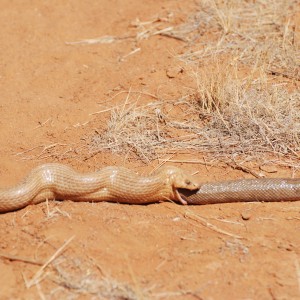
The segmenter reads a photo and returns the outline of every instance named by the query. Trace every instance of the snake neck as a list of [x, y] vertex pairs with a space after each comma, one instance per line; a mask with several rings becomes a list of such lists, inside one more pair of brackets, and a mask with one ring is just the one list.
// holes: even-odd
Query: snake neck
[[154, 201], [178, 201], [177, 187], [174, 178], [174, 173], [170, 171], [170, 167], [165, 167], [158, 171], [158, 172], [151, 175], [147, 177], [140, 177], [138, 181], [138, 186], [149, 189], [147, 195], [148, 199], [152, 199]]

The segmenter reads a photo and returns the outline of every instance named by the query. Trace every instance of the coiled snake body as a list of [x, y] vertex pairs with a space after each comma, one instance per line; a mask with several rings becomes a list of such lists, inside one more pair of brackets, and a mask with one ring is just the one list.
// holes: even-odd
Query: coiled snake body
[[45, 164], [36, 168], [17, 186], [6, 189], [0, 189], [0, 212], [14, 211], [30, 204], [36, 204], [49, 199], [98, 202], [103, 201], [136, 204], [143, 204], [171, 200], [185, 204], [205, 204], [231, 202], [264, 201], [293, 201], [300, 200], [300, 179], [246, 179], [234, 181], [200, 184], [182, 170], [175, 167], [162, 167], [157, 174], [146, 176], [141, 176], [134, 172], [122, 167], [106, 167], [97, 172], [81, 174], [69, 167], [61, 164]]

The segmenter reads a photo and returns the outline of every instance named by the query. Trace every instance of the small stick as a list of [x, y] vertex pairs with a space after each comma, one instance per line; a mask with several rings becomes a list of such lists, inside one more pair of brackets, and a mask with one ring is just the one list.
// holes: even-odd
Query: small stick
[[170, 31], [170, 33], [159, 33], [159, 35], [175, 39], [185, 42], [189, 41], [186, 39], [186, 38], [178, 36], [174, 34], [173, 35]]
[[29, 149], [25, 150], [21, 152], [16, 153], [13, 155], [19, 156], [17, 155], [21, 155], [29, 152], [35, 149], [42, 147], [45, 147], [42, 145], [38, 145], [40, 146], [36, 146]]
[[151, 97], [155, 99], [159, 99], [158, 97], [152, 94], [147, 92], [139, 91], [123, 90], [125, 91], [121, 91], [114, 95], [110, 98], [111, 100], [118, 96], [119, 95], [125, 93], [132, 93], [130, 94], [136, 93], [144, 95]]
[[254, 171], [247, 167], [243, 166], [242, 165], [238, 163], [234, 160], [234, 164], [229, 162], [225, 163], [229, 166], [234, 169], [243, 171], [244, 172], [252, 175], [257, 178], [261, 178], [264, 177], [264, 176]]
[[184, 216], [189, 218], [195, 221], [197, 221], [199, 220], [203, 225], [216, 232], [233, 237], [239, 239], [243, 239], [243, 237], [238, 235], [232, 234], [222, 229], [220, 229], [214, 225], [206, 221], [205, 219], [198, 215], [188, 211], [186, 212], [185, 212]]
[[65, 42], [66, 45], [75, 45], [79, 44], [84, 45], [103, 44], [109, 44], [115, 42], [119, 40], [131, 38], [133, 37], [125, 37], [107, 36], [101, 36], [103, 37], [99, 37], [90, 39], [86, 39], [77, 41], [69, 42]]
[[291, 75], [281, 72], [273, 70], [269, 70], [271, 69], [267, 70], [268, 73], [275, 76], [281, 76], [285, 78], [292, 79], [299, 81], [300, 81], [300, 77]]
[[48, 118], [47, 120], [43, 122], [39, 122], [39, 125], [32, 129], [36, 129], [42, 127], [50, 120], [52, 121], [52, 118]]
[[35, 284], [41, 280], [38, 280], [41, 276], [44, 270], [52, 261], [56, 259], [56, 258], [66, 247], [74, 238], [76, 236], [73, 236], [67, 240], [50, 258], [46, 261], [36, 273], [29, 282], [26, 282], [26, 279], [25, 281], [26, 287], [29, 288], [33, 286]]
[[[207, 166], [215, 166], [215, 167], [219, 166], [219, 165], [212, 163], [207, 162], [199, 160], [174, 160], [170, 159], [169, 161], [168, 159], [168, 162], [179, 163], [184, 163], [197, 164], [201, 164]], [[161, 159], [159, 159], [159, 161], [164, 161]]]
[[99, 114], [110, 111], [119, 107], [120, 106], [116, 106], [109, 108], [95, 112], [88, 114], [90, 115], [94, 115]]
[[46, 300], [46, 298], [43, 292], [42, 291], [41, 287], [39, 283], [37, 283], [36, 288], [37, 286], [38, 293], [40, 297], [41, 300]]
[[172, 153], [168, 158], [164, 159], [158, 159], [159, 163], [157, 166], [152, 169], [154, 170], [151, 170], [150, 174], [151, 174], [161, 167], [162, 166], [167, 162], [173, 161], [170, 159], [175, 156], [178, 153]]
[[7, 259], [11, 261], [17, 261], [33, 264], [38, 265], [42, 265], [45, 263], [38, 261], [32, 260], [28, 258], [24, 258], [20, 257], [7, 254], [0, 253], [0, 257]]
[[129, 53], [123, 56], [118, 60], [123, 61], [125, 60], [125, 58], [129, 57], [129, 56], [134, 54], [140, 51], [141, 49], [142, 48], [137, 48], [135, 49]]
[[[200, 221], [202, 224], [203, 225], [216, 232], [232, 237], [239, 239], [244, 239], [244, 237], [230, 233], [224, 230], [220, 229], [216, 226], [210, 223], [200, 216], [187, 209], [183, 215], [179, 210], [175, 209], [176, 212], [182, 215], [185, 219], [189, 218], [192, 220], [196, 221]], [[167, 208], [169, 209], [173, 211], [174, 211], [172, 208], [168, 207]], [[193, 226], [195, 224], [191, 222], [190, 222]], [[172, 202], [174, 201], [169, 201]]]

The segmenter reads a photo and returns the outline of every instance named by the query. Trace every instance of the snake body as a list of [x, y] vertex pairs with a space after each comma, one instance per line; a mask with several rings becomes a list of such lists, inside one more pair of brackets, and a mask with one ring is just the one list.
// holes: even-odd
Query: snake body
[[195, 204], [193, 205], [234, 202], [263, 201], [267, 202], [276, 201], [293, 201], [300, 200], [300, 179], [245, 179], [241, 180], [199, 184], [189, 175], [179, 168], [169, 166], [161, 168], [157, 173], [147, 176], [141, 176], [131, 170], [121, 167], [106, 167], [97, 172], [82, 174], [64, 164], [43, 164], [36, 168], [18, 185], [10, 188], [0, 189], [0, 213], [20, 209], [30, 204], [36, 204], [48, 199], [97, 202], [102, 201], [136, 204], [143, 204], [171, 200], [185, 204]]
[[195, 191], [179, 190], [179, 192], [188, 204], [198, 204], [196, 205], [205, 204], [223, 203], [240, 202], [255, 202], [253, 201], [266, 202], [295, 201], [300, 200], [300, 179], [272, 178], [258, 178], [256, 179], [244, 179], [231, 181], [215, 182], [202, 184], [200, 188]]
[[98, 202], [103, 201], [136, 204], [143, 204], [162, 201], [172, 200], [186, 204], [186, 201], [182, 198], [178, 192], [178, 188], [182, 188], [190, 190], [198, 190], [199, 184], [194, 183], [192, 177], [176, 167], [166, 167], [162, 168], [155, 174], [148, 176], [141, 176], [131, 170], [121, 167], [106, 167], [96, 172], [85, 174], [78, 173], [72, 168], [62, 164], [43, 164], [32, 170], [30, 174], [18, 185], [14, 187], [0, 190], [0, 212], [6, 212], [16, 210], [24, 207], [30, 204], [36, 204], [48, 199]]

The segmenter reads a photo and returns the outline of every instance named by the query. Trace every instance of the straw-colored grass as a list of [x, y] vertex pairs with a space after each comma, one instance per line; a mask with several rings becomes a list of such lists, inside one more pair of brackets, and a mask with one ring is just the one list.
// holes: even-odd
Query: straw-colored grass
[[111, 111], [111, 115], [105, 130], [93, 136], [92, 137], [90, 145], [90, 153], [93, 153], [108, 149], [112, 151], [112, 152], [133, 153], [139, 157], [142, 161], [147, 162], [156, 157], [156, 149], [163, 147], [167, 142], [166, 135], [166, 131], [161, 129], [162, 125], [165, 129], [165, 124], [159, 112], [161, 104], [160, 102], [154, 103], [144, 106], [137, 106], [137, 103], [125, 105], [127, 104], [125, 101], [123, 108], [117, 108]]
[[[186, 21], [186, 28], [194, 28], [192, 40], [199, 40], [196, 44], [178, 58], [195, 70], [195, 89], [179, 105], [185, 113], [178, 114], [176, 119], [168, 115], [163, 103], [158, 101], [154, 105], [146, 107], [131, 106], [125, 111], [113, 111], [106, 130], [99, 135], [93, 137], [92, 150], [107, 149], [114, 151], [133, 152], [145, 161], [156, 158], [163, 149], [182, 150], [195, 150], [219, 160], [241, 159], [258, 161], [262, 163], [271, 162], [283, 165], [299, 167], [300, 143], [300, 92], [295, 88], [299, 79], [300, 61], [300, 54], [294, 17], [300, 3], [298, 0], [283, 1], [262, 0], [258, 1], [217, 0], [213, 1], [200, 1], [198, 13]], [[155, 112], [160, 111], [164, 118], [162, 123]], [[174, 31], [185, 30], [184, 24], [180, 24]], [[174, 132], [174, 128], [178, 129], [179, 133]]]
[[212, 1], [201, 1], [199, 4], [199, 11], [194, 17], [199, 24], [199, 30], [204, 36], [200, 36], [198, 45], [180, 57], [185, 61], [191, 61], [204, 64], [209, 64], [212, 57], [215, 59], [217, 56], [230, 55], [231, 59], [240, 63], [249, 65], [256, 64], [260, 66], [264, 66], [269, 72], [274, 74], [278, 72], [292, 78], [300, 79], [300, 52], [299, 50], [300, 44], [295, 21], [295, 17], [300, 4], [299, 0], [280, 1], [266, 0], [251, 1], [243, 0], [216, 0]]
[[285, 160], [297, 160], [300, 147], [299, 139], [300, 137], [300, 94], [298, 90], [290, 93], [280, 85], [270, 84], [261, 78], [252, 81], [239, 79], [234, 74], [235, 72], [229, 66], [223, 66], [222, 69], [215, 69], [204, 74], [197, 74], [202, 77], [198, 82], [198, 88], [194, 96], [193, 101], [196, 108], [198, 106], [199, 113], [204, 125], [199, 131], [199, 123], [191, 130], [199, 135], [199, 140], [198, 144], [200, 149], [214, 153], [214, 156], [222, 156], [241, 155], [251, 157], [257, 159], [272, 157], [276, 157]]
[[109, 150], [117, 152], [135, 154], [145, 162], [158, 157], [166, 149], [171, 149], [176, 151], [189, 150], [197, 151], [219, 160], [242, 159], [258, 161], [264, 163], [272, 161], [282, 165], [297, 166], [300, 150], [300, 93], [296, 91], [289, 93], [279, 85], [270, 85], [263, 80], [256, 79], [249, 83], [249, 78], [244, 80], [238, 78], [233, 68], [224, 65], [217, 68], [211, 68], [209, 72], [205, 71], [196, 73], [199, 77], [196, 92], [177, 105], [183, 109], [176, 118], [169, 116], [163, 102], [157, 102], [147, 106], [130, 106], [126, 109], [121, 111], [117, 110], [112, 111], [107, 128], [102, 132], [93, 136], [90, 151], [92, 152]]
[[[178, 58], [183, 62], [185, 70], [194, 70], [187, 74], [195, 78], [195, 84], [183, 98], [166, 102], [160, 99], [147, 105], [138, 105], [138, 99], [133, 99], [133, 93], [128, 93], [123, 105], [108, 109], [111, 113], [107, 124], [103, 127], [103, 114], [99, 114], [99, 129], [77, 149], [68, 149], [61, 155], [57, 155], [57, 147], [41, 151], [35, 158], [53, 157], [64, 158], [75, 151], [76, 157], [85, 151], [87, 158], [103, 151], [110, 151], [135, 156], [145, 162], [158, 158], [167, 151], [196, 151], [204, 154], [209, 158], [219, 161], [237, 160], [258, 161], [263, 164], [269, 162], [288, 166], [299, 167], [300, 109], [299, 73], [300, 67], [299, 31], [296, 27], [295, 16], [300, 7], [300, 0], [259, 0], [255, 1], [239, 0], [222, 0], [204, 1], [197, 3], [198, 12], [190, 15], [182, 24], [161, 29], [157, 18], [148, 22], [135, 21], [137, 33], [142, 32], [145, 39], [157, 34], [167, 34], [171, 37], [185, 37], [190, 44]], [[176, 109], [176, 114], [168, 113]]]

